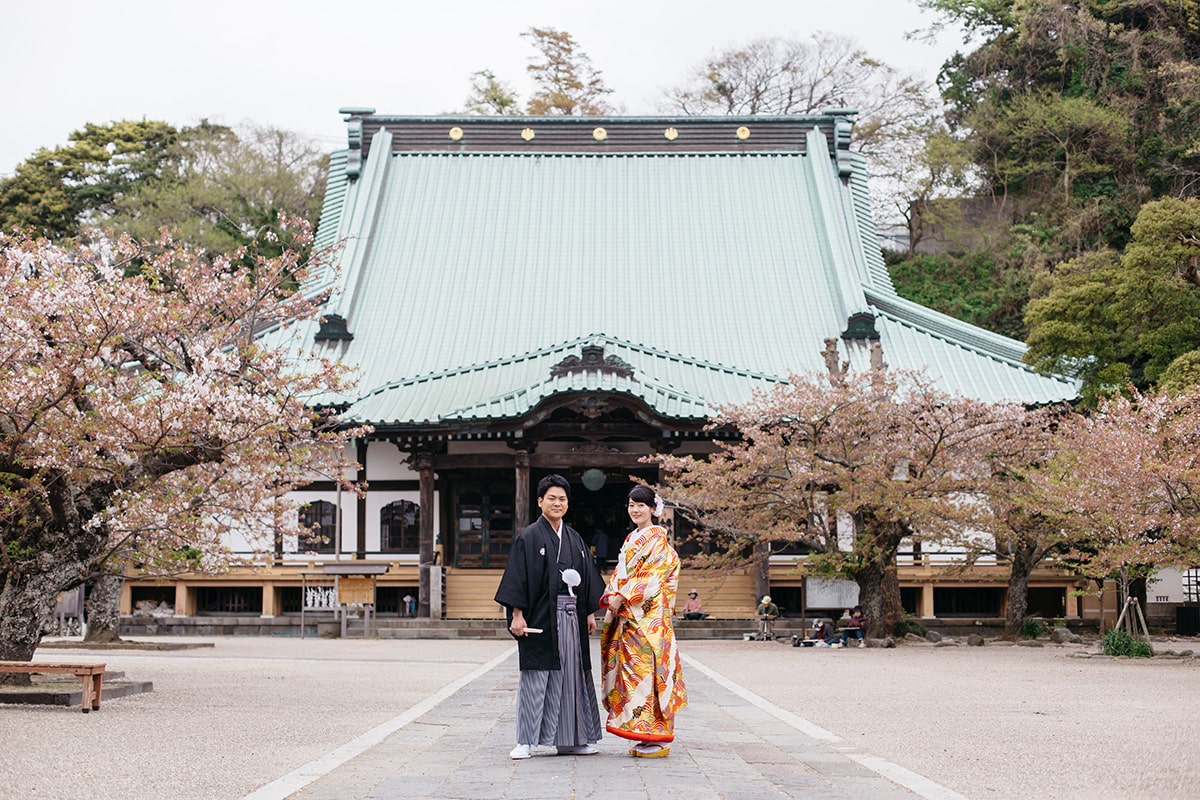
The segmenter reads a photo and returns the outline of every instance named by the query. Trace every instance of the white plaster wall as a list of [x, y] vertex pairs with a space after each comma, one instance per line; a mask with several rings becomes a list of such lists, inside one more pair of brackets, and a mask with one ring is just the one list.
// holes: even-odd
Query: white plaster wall
[[365, 467], [368, 481], [393, 480], [417, 480], [420, 475], [404, 461], [409, 455], [401, 450], [394, 444], [389, 442], [369, 442]]
[[1163, 568], [1158, 571], [1156, 575], [1150, 578], [1147, 583], [1147, 602], [1158, 602], [1179, 603], [1189, 599], [1184, 596], [1182, 571], [1176, 568]]

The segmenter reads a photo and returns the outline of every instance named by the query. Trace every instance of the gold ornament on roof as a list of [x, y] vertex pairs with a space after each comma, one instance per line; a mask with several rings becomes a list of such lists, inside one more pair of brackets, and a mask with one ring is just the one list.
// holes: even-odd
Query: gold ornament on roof
[[674, 141], [678, 136], [678, 130], [674, 127], [669, 127], [664, 130], [664, 137], [669, 141]]
[[739, 126], [736, 131], [736, 137], [740, 140], [747, 140], [750, 136], [750, 131], [748, 127], [744, 126]]
[[607, 131], [602, 127], [598, 127], [593, 130], [593, 138], [597, 141], [604, 141], [607, 137]]
[[455, 126], [449, 130], [448, 135], [450, 139], [454, 141], [458, 141], [462, 139], [463, 135], [463, 131], [461, 127]]
[[527, 142], [535, 138], [535, 134], [532, 128], [527, 127], [522, 130], [520, 135], [523, 140]]

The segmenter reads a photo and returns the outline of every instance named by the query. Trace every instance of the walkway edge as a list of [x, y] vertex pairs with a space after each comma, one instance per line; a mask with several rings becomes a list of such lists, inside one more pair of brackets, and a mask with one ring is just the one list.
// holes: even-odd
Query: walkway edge
[[511, 657], [517, 650], [513, 647], [474, 670], [449, 684], [390, 720], [379, 725], [322, 757], [306, 764], [245, 796], [242, 800], [282, 800], [331, 772], [346, 762], [373, 747], [411, 722], [419, 718], [468, 684], [489, 672]]
[[762, 697], [734, 682], [688, 655], [681, 655], [682, 660], [691, 668], [695, 669], [737, 696], [811, 738], [833, 745], [839, 753], [892, 782], [908, 789], [926, 800], [968, 800], [965, 796], [885, 759], [862, 753], [852, 746], [846, 745], [841, 737], [791, 712], [779, 707]]

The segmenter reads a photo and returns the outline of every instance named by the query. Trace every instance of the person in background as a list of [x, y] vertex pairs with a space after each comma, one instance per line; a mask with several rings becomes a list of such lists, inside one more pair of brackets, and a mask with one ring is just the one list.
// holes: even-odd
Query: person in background
[[601, 602], [608, 607], [601, 637], [603, 704], [608, 714], [606, 729], [613, 734], [635, 742], [629, 754], [642, 759], [668, 757], [674, 737], [674, 717], [688, 702], [673, 625], [680, 560], [669, 540], [667, 529], [654, 520], [662, 514], [661, 501], [650, 488], [638, 485], [628, 495], [627, 512], [636, 529], [626, 539], [618, 555], [617, 564]]
[[598, 569], [605, 570], [609, 557], [609, 538], [607, 532], [601, 527], [597, 527], [593, 533], [592, 544], [593, 553]]
[[688, 598], [685, 602], [683, 615], [684, 619], [695, 620], [700, 620], [709, 616], [703, 610], [703, 604], [698, 595], [697, 590], [693, 589], [688, 592]]
[[813, 621], [812, 639], [816, 641], [816, 646], [825, 647], [832, 646], [837, 634], [834, 629], [827, 620], [822, 619], [818, 619]]
[[848, 646], [849, 638], [853, 637], [857, 639], [858, 647], [865, 647], [865, 634], [869, 626], [867, 620], [863, 615], [863, 611], [861, 606], [855, 606], [851, 613], [845, 630], [841, 631], [840, 642], [844, 647]]
[[553, 474], [542, 479], [537, 486], [537, 504], [542, 513], [536, 522], [522, 530], [514, 541], [494, 600], [505, 607], [510, 633], [517, 641], [520, 673], [517, 694], [517, 746], [509, 753], [512, 759], [530, 758], [533, 745], [555, 745], [559, 755], [593, 755], [599, 751], [591, 745], [601, 739], [602, 731], [591, 670], [589, 637], [596, 629], [595, 613], [599, 608], [604, 583], [581, 535], [562, 520], [568, 509], [570, 485], [564, 476]]
[[778, 606], [772, 602], [772, 598], [768, 595], [764, 595], [755, 613], [761, 621], [762, 627], [761, 635], [763, 640], [769, 640], [773, 639], [773, 622], [781, 615]]

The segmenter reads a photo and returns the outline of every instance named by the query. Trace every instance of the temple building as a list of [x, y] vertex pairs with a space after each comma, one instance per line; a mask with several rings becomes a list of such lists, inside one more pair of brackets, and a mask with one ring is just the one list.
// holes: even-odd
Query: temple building
[[[1076, 397], [1076, 383], [1036, 373], [1021, 362], [1024, 345], [899, 298], [885, 268], [871, 211], [866, 160], [851, 148], [853, 112], [834, 109], [811, 117], [404, 117], [350, 108], [347, 147], [333, 154], [317, 243], [341, 246], [334, 266], [310, 277], [302, 291], [328, 296], [322, 320], [272, 335], [349, 364], [358, 371], [358, 393], [335, 400], [350, 421], [373, 425], [374, 432], [354, 445], [363, 497], [318, 481], [300, 492], [303, 519], [324, 534], [310, 541], [281, 541], [274, 564], [217, 578], [185, 577], [172, 583], [175, 613], [280, 616], [300, 612], [309, 577], [333, 562], [345, 573], [370, 563], [378, 613], [403, 613], [403, 596], [416, 596], [420, 614], [462, 619], [500, 615], [491, 599], [515, 533], [537, 516], [533, 487], [546, 473], [562, 473], [573, 484], [568, 523], [614, 555], [626, 529], [625, 498], [632, 477], [658, 479], [646, 455], [712, 452], [706, 422], [716, 409], [830, 362], [924, 369], [947, 390], [991, 401], [1051, 403]], [[905, 604], [917, 616], [1002, 614], [1005, 569], [948, 575], [925, 554], [908, 554], [900, 565]], [[682, 582], [698, 586], [716, 616], [750, 616], [756, 601], [750, 575], [707, 575], [686, 571]], [[1032, 580], [1031, 613], [1070, 617], [1083, 613], [1072, 575], [1047, 569]], [[787, 612], [808, 604], [792, 555], [773, 556], [771, 592]], [[164, 587], [134, 578], [126, 589], [126, 610]]]

